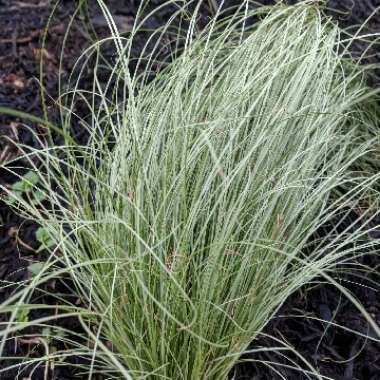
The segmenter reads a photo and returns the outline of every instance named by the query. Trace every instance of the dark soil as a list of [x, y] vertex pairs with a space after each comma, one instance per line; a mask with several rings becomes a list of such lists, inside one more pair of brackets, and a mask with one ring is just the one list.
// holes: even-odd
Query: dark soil
[[[298, 351], [312, 365], [333, 380], [380, 380], [380, 345], [347, 330], [351, 329], [371, 337], [371, 331], [363, 318], [354, 306], [331, 285], [316, 284], [308, 289], [302, 289], [287, 300], [275, 318], [265, 329], [265, 333], [286, 341]], [[38, 78], [42, 36], [54, 2], [35, 0], [0, 0], [0, 106], [6, 106], [39, 116], [43, 115]], [[29, 277], [28, 267], [31, 262], [45, 259], [43, 254], [36, 255], [34, 250], [38, 247], [35, 237], [36, 225], [31, 221], [23, 220], [0, 201], [0, 285], [19, 282]], [[73, 0], [64, 0], [58, 8], [47, 36], [45, 49], [44, 84], [46, 92], [54, 99], [58, 90], [59, 61], [64, 33], [77, 2]], [[271, 369], [272, 365], [285, 379], [296, 380], [307, 379], [306, 375], [288, 368], [292, 363], [279, 353], [268, 352], [245, 357], [252, 361], [238, 366], [235, 379], [278, 379], [282, 378]], [[3, 137], [37, 147], [37, 142], [23, 120], [0, 114], [0, 163], [21, 154]], [[344, 275], [341, 280], [364, 305], [375, 320], [380, 324], [380, 297], [376, 291], [368, 286], [379, 279], [373, 274], [362, 274], [353, 268], [351, 276]], [[330, 0], [328, 5], [339, 10], [330, 12], [344, 27], [352, 27], [363, 22], [379, 4], [380, 0]], [[66, 45], [61, 74], [64, 81], [72, 70], [76, 59], [90, 42], [89, 34], [83, 23], [76, 21], [73, 26]], [[139, 0], [112, 0], [107, 3], [121, 28], [128, 26], [136, 13]], [[41, 347], [32, 340], [13, 339], [7, 346], [4, 356], [31, 357], [41, 354]], [[55, 366], [49, 373], [50, 379], [62, 379], [87, 378], [76, 375], [74, 370], [66, 366]], [[167, 8], [157, 13], [148, 26], [154, 29], [168, 20], [173, 10]], [[91, 9], [91, 15], [97, 32], [100, 36], [108, 31], [97, 12]], [[374, 268], [380, 268], [380, 255], [363, 257], [359, 263]], [[254, 342], [254, 348], [279, 346], [273, 339], [262, 336]], [[380, 32], [380, 13], [370, 20], [366, 28], [370, 32]], [[0, 184], [9, 186], [15, 179], [4, 170], [0, 170]], [[14, 288], [0, 286], [0, 303], [4, 302], [13, 292]], [[63, 283], [48, 284], [69, 297], [75, 297]], [[18, 369], [0, 374], [0, 379], [14, 380], [18, 375]], [[57, 121], [57, 111], [50, 100], [47, 110], [50, 120]], [[58, 322], [63, 326], [72, 329], [79, 329], [77, 322], [71, 319]], [[27, 124], [42, 136], [46, 133], [45, 127], [36, 123]], [[373, 57], [367, 61], [375, 63], [380, 61], [380, 50], [372, 48]], [[200, 22], [206, 22], [210, 14], [206, 0]], [[360, 54], [366, 47], [358, 42], [353, 47], [353, 54]], [[81, 130], [74, 125], [74, 132], [78, 140], [84, 141], [85, 137]], [[146, 36], [141, 35], [136, 45], [136, 55], [145, 42]], [[321, 323], [320, 319], [343, 325], [346, 330]], [[43, 367], [35, 372], [31, 378], [43, 380]], [[0, 369], [17, 362], [10, 360], [1, 360]], [[39, 301], [49, 304], [55, 302], [39, 294]], [[150, 9], [163, 2], [158, 0], [151, 0]], [[291, 359], [305, 367], [294, 355], [286, 353]], [[26, 372], [19, 375], [19, 379], [29, 379]], [[6, 321], [6, 315], [0, 315], [0, 322]], [[230, 5], [239, 1], [226, 1]], [[31, 318], [40, 316], [37, 311]], [[268, 4], [273, 1], [261, 1]], [[378, 82], [373, 78], [372, 84]]]

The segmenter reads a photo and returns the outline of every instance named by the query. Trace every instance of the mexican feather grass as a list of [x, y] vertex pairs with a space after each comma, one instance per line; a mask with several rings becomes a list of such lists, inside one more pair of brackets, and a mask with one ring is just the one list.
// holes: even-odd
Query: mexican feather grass
[[[229, 17], [211, 21], [207, 28], [198, 33], [193, 17], [172, 62], [162, 66], [153, 80], [148, 79], [157, 61], [145, 51], [137, 62], [136, 74], [131, 74], [128, 67], [137, 21], [129, 39], [119, 35], [105, 6], [100, 2], [110, 26], [117, 53], [106, 88], [98, 82], [95, 65], [94, 86], [90, 96], [79, 88], [79, 80], [61, 97], [63, 145], [38, 149], [22, 147], [36, 177], [30, 184], [32, 194], [20, 196], [8, 191], [8, 199], [19, 212], [42, 226], [51, 256], [30, 281], [19, 285], [19, 290], [0, 307], [11, 316], [2, 331], [3, 345], [30, 325], [46, 327], [51, 317], [19, 322], [20, 311], [49, 307], [29, 303], [33, 290], [50, 279], [68, 274], [81, 300], [80, 306], [61, 298], [58, 307], [61, 317], [73, 315], [80, 319], [84, 332], [76, 339], [52, 332], [49, 338], [64, 341], [68, 349], [25, 361], [18, 365], [32, 366], [39, 362], [76, 355], [88, 358], [87, 372], [90, 379], [98, 371], [112, 378], [141, 379], [226, 379], [234, 366], [290, 294], [317, 277], [333, 282], [335, 265], [372, 250], [374, 242], [367, 238], [371, 219], [377, 215], [374, 208], [361, 206], [375, 193], [379, 175], [357, 168], [379, 147], [375, 129], [379, 119], [375, 106], [378, 96], [365, 85], [365, 68], [351, 58], [342, 42], [342, 31], [324, 15], [313, 2], [251, 10], [245, 6]], [[69, 132], [77, 99], [87, 102], [91, 117], [80, 121], [90, 137], [86, 146], [77, 145]], [[359, 210], [354, 233], [348, 226], [343, 232], [332, 229], [321, 238], [316, 232], [347, 210]], [[100, 57], [100, 42], [86, 52], [78, 64], [88, 65], [87, 56]], [[365, 315], [379, 337], [379, 328], [357, 301], [342, 289]], [[304, 363], [309, 376], [320, 377], [310, 364]], [[261, 20], [248, 26], [253, 16]], [[12, 170], [12, 162], [2, 168]]]

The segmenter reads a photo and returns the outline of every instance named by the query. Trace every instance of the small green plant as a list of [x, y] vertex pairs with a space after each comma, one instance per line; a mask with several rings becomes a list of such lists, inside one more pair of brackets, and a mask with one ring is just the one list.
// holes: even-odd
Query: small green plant
[[16, 321], [20, 323], [25, 323], [29, 322], [29, 309], [25, 308], [27, 309], [22, 309], [18, 312], [16, 317]]
[[40, 262], [34, 262], [28, 266], [28, 271], [33, 277], [36, 276], [41, 273], [44, 267], [44, 264]]
[[37, 241], [41, 244], [41, 249], [46, 249], [51, 248], [54, 244], [55, 243], [47, 229], [42, 227], [39, 227], [36, 232], [36, 237]]
[[8, 203], [13, 205], [14, 204], [21, 201], [24, 195], [29, 195], [30, 199], [34, 204], [38, 204], [46, 199], [46, 195], [43, 191], [36, 188], [40, 180], [39, 176], [36, 172], [32, 171], [28, 171], [20, 180], [16, 182], [12, 185], [11, 190], [8, 194], [7, 199]]
[[12, 187], [12, 191], [17, 191], [21, 193], [24, 193], [32, 191], [34, 187], [39, 181], [39, 177], [35, 172], [31, 171], [28, 171], [21, 179], [21, 180], [16, 182]]

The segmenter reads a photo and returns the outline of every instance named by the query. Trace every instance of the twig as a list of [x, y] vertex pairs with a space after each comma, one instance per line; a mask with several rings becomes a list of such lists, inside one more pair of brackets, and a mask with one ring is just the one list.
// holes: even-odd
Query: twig
[[40, 2], [37, 4], [22, 2], [17, 2], [8, 8], [2, 10], [0, 13], [6, 13], [16, 11], [20, 9], [36, 9], [48, 6], [50, 1], [42, 1], [44, 2]]
[[41, 34], [41, 30], [37, 30], [30, 33], [30, 35], [25, 37], [18, 38], [17, 39], [15, 35], [10, 38], [4, 39], [0, 39], [0, 44], [3, 43], [3, 44], [7, 43], [18, 44], [23, 44], [27, 43], [31, 41], [35, 38], [39, 36]]

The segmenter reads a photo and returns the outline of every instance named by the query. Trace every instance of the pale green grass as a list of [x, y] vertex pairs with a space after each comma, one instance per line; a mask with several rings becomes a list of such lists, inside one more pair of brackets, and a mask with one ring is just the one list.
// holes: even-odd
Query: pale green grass
[[[84, 94], [77, 85], [61, 97], [63, 130], [66, 141], [63, 146], [34, 150], [23, 147], [28, 158], [39, 157], [38, 182], [33, 188], [44, 192], [49, 203], [31, 202], [25, 197], [15, 204], [20, 213], [39, 222], [53, 243], [51, 259], [43, 270], [1, 307], [13, 313], [3, 333], [4, 341], [13, 333], [20, 334], [28, 324], [43, 325], [50, 320], [16, 322], [21, 308], [28, 304], [33, 288], [48, 279], [69, 273], [83, 306], [70, 305], [62, 299], [58, 308], [64, 314], [77, 314], [82, 322], [88, 344], [69, 340], [70, 350], [55, 355], [82, 355], [93, 359], [88, 369], [89, 378], [97, 371], [108, 373], [109, 378], [214, 380], [225, 379], [239, 358], [290, 294], [319, 275], [334, 283], [332, 271], [337, 264], [371, 249], [373, 243], [367, 239], [368, 223], [377, 212], [369, 207], [360, 213], [361, 226], [354, 234], [332, 232], [322, 241], [312, 241], [317, 229], [346, 208], [355, 209], [376, 192], [377, 175], [366, 173], [360, 165], [378, 143], [373, 129], [379, 120], [373, 105], [377, 98], [365, 85], [363, 69], [340, 53], [340, 29], [324, 18], [316, 5], [308, 3], [293, 7], [277, 6], [254, 27], [247, 27], [244, 21], [251, 13], [244, 7], [231, 18], [220, 23], [213, 20], [205, 31], [196, 34], [194, 17], [180, 55], [170, 64], [160, 70], [150, 84], [147, 77], [155, 55], [141, 57], [140, 64], [146, 63], [143, 75], [132, 76], [127, 68], [132, 41], [121, 38], [109, 19], [118, 56], [107, 89], [101, 86], [95, 74], [92, 96], [87, 102], [93, 118], [81, 124], [91, 136], [87, 146], [77, 146], [69, 135], [73, 106]], [[343, 290], [365, 315], [378, 335], [380, 329], [356, 300]], [[304, 363], [309, 376], [321, 378], [310, 364]], [[88, 51], [81, 62], [86, 65], [88, 54], [98, 55], [98, 45]], [[265, 15], [269, 9], [262, 8], [252, 13]]]

